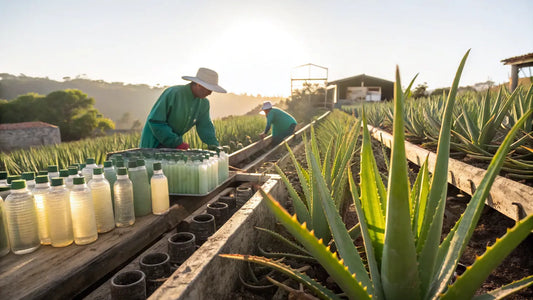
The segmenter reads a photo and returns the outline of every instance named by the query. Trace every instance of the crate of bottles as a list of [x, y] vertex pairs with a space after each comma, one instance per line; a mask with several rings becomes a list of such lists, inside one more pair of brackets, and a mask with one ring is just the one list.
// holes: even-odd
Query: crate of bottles
[[229, 175], [229, 159], [227, 153], [223, 151], [196, 150], [183, 150], [164, 148], [140, 148], [110, 153], [106, 156], [117, 167], [123, 166], [127, 168], [130, 161], [139, 161], [143, 159], [150, 178], [153, 173], [153, 163], [158, 162], [162, 164], [163, 173], [168, 179], [169, 194], [174, 195], [205, 195], [214, 190], [228, 179]]

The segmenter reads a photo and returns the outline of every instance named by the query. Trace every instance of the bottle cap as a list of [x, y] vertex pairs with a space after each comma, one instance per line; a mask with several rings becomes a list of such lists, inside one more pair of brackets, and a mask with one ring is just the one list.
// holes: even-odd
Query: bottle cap
[[94, 164], [95, 163], [95, 159], [93, 158], [87, 158], [86, 160], [86, 164]]
[[156, 160], [160, 160], [164, 157], [163, 156], [162, 154], [158, 152], [158, 153], [155, 154], [155, 158]]
[[24, 172], [21, 177], [21, 178], [27, 180], [25, 181], [34, 180], [35, 178], [35, 173], [33, 172]]
[[117, 170], [117, 175], [127, 175], [127, 169], [124, 167], [119, 167]]
[[36, 183], [47, 183], [49, 180], [47, 175], [38, 175], [35, 180], [36, 180]]
[[19, 175], [9, 175], [7, 178], [7, 183], [10, 184], [14, 181], [17, 180], [21, 179], [22, 177]]
[[69, 170], [67, 169], [62, 169], [59, 171], [60, 177], [68, 177], [69, 175]]
[[113, 162], [108, 160], [109, 161], [104, 161], [104, 166], [105, 168], [109, 168], [113, 166]]
[[159, 162], [155, 162], [153, 165], [153, 169], [154, 171], [157, 170], [161, 170], [161, 163]]
[[81, 170], [85, 168], [86, 166], [86, 164], [84, 163], [80, 163], [79, 166], [79, 170]]
[[137, 166], [137, 162], [135, 161], [128, 161], [128, 168], [136, 168]]
[[78, 168], [74, 166], [72, 166], [68, 168], [68, 174], [71, 175], [77, 175], [78, 173]]
[[49, 165], [47, 169], [47, 170], [49, 173], [54, 172], [58, 172], [58, 166], [56, 165]]
[[26, 188], [26, 182], [27, 181], [18, 179], [13, 181], [12, 181], [11, 185], [11, 189], [13, 190], [22, 189]]
[[64, 185], [64, 181], [63, 178], [59, 177], [54, 177], [56, 178], [52, 178], [51, 185], [52, 186], [60, 186]]
[[98, 167], [96, 168], [94, 168], [93, 171], [93, 175], [101, 175], [103, 170], [101, 169], [103, 168]]
[[0, 171], [0, 180], [4, 180], [7, 179], [8, 175], [9, 174], [5, 171]]
[[46, 170], [40, 170], [39, 172], [38, 170], [38, 175], [48, 175], [48, 171]]
[[74, 185], [78, 185], [85, 184], [85, 179], [82, 175], [81, 177], [77, 177], [73, 178], [73, 183]]
[[142, 159], [138, 159], [137, 162], [137, 166], [145, 166], [145, 161]]

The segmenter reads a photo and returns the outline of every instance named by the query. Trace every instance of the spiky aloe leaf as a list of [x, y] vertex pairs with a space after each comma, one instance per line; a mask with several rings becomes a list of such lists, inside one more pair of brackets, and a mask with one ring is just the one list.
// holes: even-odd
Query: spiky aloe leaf
[[305, 198], [307, 207], [308, 207], [308, 210], [311, 210], [310, 204], [311, 195], [309, 183], [309, 176], [307, 172], [300, 164], [297, 160], [292, 150], [288, 145], [286, 142], [286, 147], [288, 151], [290, 157], [296, 170]]
[[412, 222], [412, 226], [415, 239], [417, 242], [420, 232], [425, 214], [430, 213], [426, 211], [428, 194], [429, 193], [430, 177], [428, 167], [428, 156], [420, 168], [419, 172], [416, 179], [415, 183], [412, 188], [411, 199], [413, 215]]
[[307, 207], [298, 194], [288, 179], [284, 172], [283, 172], [276, 163], [275, 167], [277, 172], [280, 176], [286, 187], [290, 196], [293, 201], [293, 205], [298, 219], [301, 223], [305, 222], [312, 226], [311, 218]]
[[286, 265], [285, 264], [262, 257], [248, 255], [232, 254], [219, 254], [220, 258], [221, 257], [239, 260], [256, 263], [270, 267], [285, 274], [303, 284], [308, 288], [316, 295], [323, 299], [342, 299], [331, 291], [305, 274], [297, 271]]
[[315, 179], [316, 187], [319, 193], [319, 198], [334, 239], [338, 252], [351, 273], [354, 273], [361, 283], [362, 285], [366, 287], [369, 294], [374, 295], [374, 289], [363, 263], [353, 242], [349, 235], [347, 230], [335, 206], [329, 190], [328, 189], [323, 177], [320, 174], [320, 169], [317, 160], [314, 155], [310, 152], [311, 170]]
[[314, 232], [307, 230], [305, 224], [299, 224], [295, 216], [291, 217], [288, 213], [277, 201], [260, 189], [260, 192], [267, 206], [282, 224], [306, 249], [312, 256], [316, 258], [322, 266], [350, 299], [370, 299], [370, 295], [358, 280], [355, 275], [352, 275], [348, 269], [341, 259], [340, 261], [335, 253], [330, 252], [329, 247], [325, 246], [322, 239], [318, 239], [314, 236]]
[[364, 109], [363, 112], [363, 138], [361, 151], [360, 170], [360, 177], [361, 199], [362, 207], [368, 227], [368, 233], [375, 252], [377, 262], [380, 266], [384, 242], [385, 224], [384, 200], [381, 195], [379, 185], [383, 186], [372, 151], [370, 136], [367, 126]]
[[446, 283], [452, 275], [456, 265], [473, 232], [481, 214], [484, 205], [484, 201], [489, 193], [492, 185], [503, 164], [510, 145], [515, 134], [529, 116], [533, 113], [533, 108], [522, 116], [509, 132], [499, 148], [487, 170], [486, 174], [480, 183], [470, 201], [464, 213], [450, 234], [454, 236], [444, 241], [449, 241], [449, 245], [447, 244], [441, 250], [446, 254], [442, 256], [445, 261], [439, 262], [438, 276], [434, 278], [429, 295], [437, 295], [443, 292], [446, 287]]
[[409, 188], [403, 122], [404, 103], [399, 72], [397, 67], [396, 72], [393, 133], [393, 139], [391, 153], [391, 167], [389, 173], [386, 216], [385, 239], [382, 258], [381, 275], [385, 298], [390, 299], [420, 299], [420, 283], [417, 266], [417, 257], [414, 239], [411, 229], [411, 220], [409, 206]]
[[487, 251], [480, 257], [478, 257], [472, 266], [467, 269], [445, 293], [442, 299], [467, 299], [473, 297], [476, 291], [495, 268], [528, 236], [533, 228], [533, 215], [529, 215], [528, 217], [518, 223], [504, 235], [501, 239], [497, 239], [494, 245], [487, 247]]
[[430, 213], [425, 214], [417, 247], [420, 251], [419, 263], [420, 277], [422, 281], [422, 291], [424, 295], [428, 289], [435, 275], [434, 272], [442, 228], [447, 187], [448, 165], [450, 149], [450, 133], [453, 114], [453, 108], [460, 78], [470, 50], [468, 50], [462, 59], [457, 71], [449, 94], [447, 99], [440, 132], [437, 150], [437, 156], [434, 173], [431, 183], [427, 206], [427, 211]]
[[358, 218], [360, 227], [360, 231], [364, 242], [365, 251], [367, 259], [371, 279], [374, 286], [374, 289], [378, 299], [385, 299], [383, 293], [383, 287], [381, 281], [380, 266], [376, 258], [375, 251], [370, 233], [369, 226], [366, 220], [366, 218], [361, 202], [357, 193], [357, 188], [353, 178], [353, 175], [350, 167], [347, 171], [348, 175], [350, 190]]
[[259, 227], [255, 227], [255, 229], [266, 233], [281, 241], [287, 245], [298, 251], [307, 255], [309, 255], [309, 254], [304, 248], [297, 244], [289, 240], [283, 236], [276, 232], [268, 229]]
[[270, 258], [288, 258], [295, 259], [299, 261], [305, 261], [312, 262], [316, 263], [316, 259], [315, 259], [311, 256], [297, 254], [293, 253], [283, 252], [269, 252], [258, 246], [259, 254], [265, 257]]
[[503, 299], [508, 296], [516, 292], [533, 284], [533, 275], [528, 276], [522, 279], [501, 287], [497, 289], [491, 291], [485, 294], [473, 297], [472, 300], [492, 300]]

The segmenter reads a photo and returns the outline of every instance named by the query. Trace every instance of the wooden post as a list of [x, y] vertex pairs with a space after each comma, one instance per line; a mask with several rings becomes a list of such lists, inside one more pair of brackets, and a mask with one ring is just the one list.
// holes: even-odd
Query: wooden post
[[518, 84], [518, 71], [519, 69], [517, 65], [512, 65], [511, 70], [511, 76], [510, 91], [513, 92], [516, 88]]

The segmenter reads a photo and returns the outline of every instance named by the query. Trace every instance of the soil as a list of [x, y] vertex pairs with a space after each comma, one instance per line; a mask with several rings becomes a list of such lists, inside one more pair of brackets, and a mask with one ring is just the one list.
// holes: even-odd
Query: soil
[[[511, 282], [533, 274], [533, 261], [531, 257], [533, 246], [533, 236], [529, 235], [491, 274], [476, 293], [478, 295], [500, 287]], [[474, 233], [460, 260], [460, 264], [467, 266], [471, 265], [477, 257], [485, 253], [486, 247], [493, 244], [497, 238], [503, 236], [508, 228], [513, 227], [515, 222], [486, 205]], [[295, 282], [275, 272], [269, 274], [282, 283], [287, 287], [279, 288], [264, 280], [253, 284], [269, 286], [268, 288], [254, 288], [241, 283], [232, 294], [228, 295], [228, 299], [314, 299], [308, 294]], [[453, 226], [465, 209], [471, 197], [449, 184], [447, 203], [444, 221], [443, 238]], [[283, 261], [295, 268], [305, 267], [309, 269], [305, 272], [311, 277], [315, 278], [334, 291], [341, 292], [328, 277], [326, 272], [317, 264], [305, 264], [300, 261], [287, 259]], [[385, 175], [387, 171], [384, 155], [388, 155], [387, 150], [383, 150], [378, 142], [373, 142], [374, 151], [380, 172]], [[358, 222], [353, 205], [347, 208], [344, 218], [346, 226], [350, 228]], [[528, 287], [505, 299], [533, 299], [533, 287]], [[301, 190], [296, 173], [291, 163], [284, 171], [297, 190]], [[269, 243], [269, 245], [260, 245], [268, 251], [281, 252], [287, 247], [283, 243], [275, 244]], [[255, 277], [260, 278], [266, 272], [264, 268], [250, 267], [256, 273]], [[410, 176], [412, 182], [416, 176], [417, 166], [410, 166], [411, 170]], [[243, 281], [249, 283], [253, 282], [253, 276], [249, 274], [243, 274]], [[305, 157], [303, 153], [297, 153], [296, 156], [300, 163], [305, 165]], [[358, 247], [363, 244], [360, 239], [355, 241]], [[358, 172], [358, 162], [353, 166]], [[284, 233], [281, 227], [278, 232]], [[359, 174], [355, 170], [353, 174]], [[288, 234], [283, 234], [289, 238]]]

